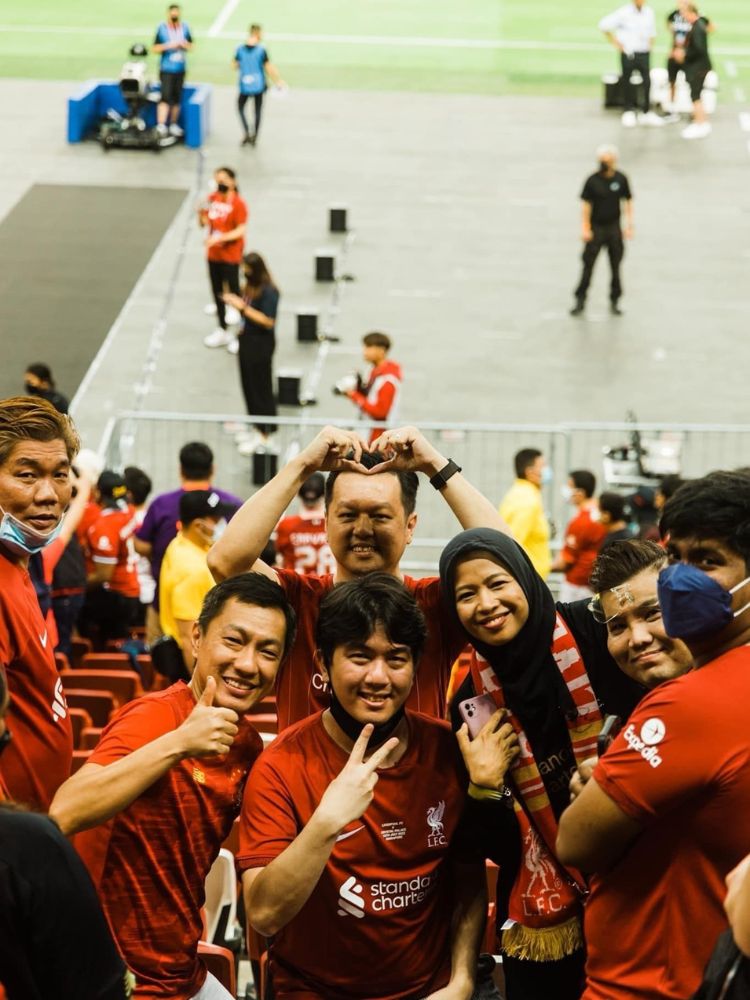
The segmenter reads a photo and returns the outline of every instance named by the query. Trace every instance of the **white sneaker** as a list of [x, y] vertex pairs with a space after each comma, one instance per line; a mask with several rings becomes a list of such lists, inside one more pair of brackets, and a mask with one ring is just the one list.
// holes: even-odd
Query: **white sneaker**
[[237, 355], [239, 350], [239, 339], [235, 336], [227, 345], [227, 349], [229, 353], [233, 355]]
[[237, 431], [234, 435], [234, 442], [238, 445], [242, 444], [256, 437], [258, 433], [254, 428], [243, 425], [243, 428]]
[[168, 127], [164, 124], [158, 124], [155, 126], [155, 130], [160, 137], [168, 136]]
[[637, 126], [637, 119], [635, 111], [625, 111], [621, 117], [621, 123], [623, 127], [631, 128]]
[[239, 311], [230, 305], [225, 305], [225, 319], [228, 325], [234, 325], [239, 324], [241, 317]]
[[184, 131], [178, 124], [174, 123], [169, 126], [169, 134], [175, 137], [184, 137]]
[[209, 315], [216, 315], [217, 309], [215, 302], [211, 302], [206, 305], [203, 310], [204, 314]]
[[642, 114], [639, 117], [639, 121], [644, 124], [654, 127], [659, 127], [665, 124], [664, 118], [652, 110]]
[[684, 139], [699, 139], [707, 137], [712, 132], [712, 127], [709, 122], [701, 123], [697, 123], [693, 122], [683, 130], [681, 134]]
[[256, 431], [253, 435], [246, 440], [239, 444], [238, 449], [239, 454], [246, 457], [253, 455], [265, 445], [267, 440], [263, 435]]
[[227, 331], [218, 326], [213, 332], [204, 338], [204, 345], [210, 348], [224, 347], [228, 346], [232, 339], [235, 339], [233, 334]]

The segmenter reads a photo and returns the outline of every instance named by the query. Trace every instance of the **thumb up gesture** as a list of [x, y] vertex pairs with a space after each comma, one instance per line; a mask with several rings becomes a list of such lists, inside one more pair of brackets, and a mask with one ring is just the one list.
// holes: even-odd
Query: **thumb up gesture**
[[198, 756], [209, 756], [227, 754], [238, 732], [238, 714], [231, 709], [219, 707], [213, 704], [217, 686], [215, 677], [209, 676], [204, 690], [194, 709], [178, 729], [182, 739], [182, 751], [185, 757]]

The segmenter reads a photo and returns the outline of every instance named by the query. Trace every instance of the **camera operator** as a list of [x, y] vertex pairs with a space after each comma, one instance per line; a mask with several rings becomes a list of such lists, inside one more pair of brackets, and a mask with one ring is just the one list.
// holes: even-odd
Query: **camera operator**
[[[372, 366], [368, 379], [364, 381], [357, 373], [348, 375], [339, 380], [334, 387], [334, 394], [345, 395], [357, 405], [363, 418], [385, 422], [396, 419], [396, 409], [402, 381], [402, 370], [399, 364], [387, 357], [391, 344], [390, 338], [382, 332], [370, 332], [363, 337], [363, 359]], [[382, 434], [382, 428], [373, 428], [370, 437], [370, 444]]]

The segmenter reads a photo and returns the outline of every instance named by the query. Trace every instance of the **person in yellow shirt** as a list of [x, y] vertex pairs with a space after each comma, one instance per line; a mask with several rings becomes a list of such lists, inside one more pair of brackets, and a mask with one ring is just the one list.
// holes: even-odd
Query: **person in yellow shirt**
[[188, 674], [192, 674], [193, 664], [191, 637], [193, 623], [198, 618], [204, 598], [214, 584], [206, 559], [207, 552], [219, 535], [221, 525], [232, 512], [222, 502], [218, 492], [207, 490], [186, 491], [180, 499], [179, 512], [181, 529], [167, 547], [161, 567], [159, 584], [160, 604], [160, 622], [163, 633], [173, 638], [180, 647]]
[[549, 574], [551, 565], [550, 538], [549, 524], [544, 510], [541, 489], [547, 467], [542, 451], [532, 448], [524, 448], [515, 455], [514, 461], [517, 478], [501, 502], [499, 512], [508, 525], [513, 536], [527, 553], [535, 569], [544, 580]]

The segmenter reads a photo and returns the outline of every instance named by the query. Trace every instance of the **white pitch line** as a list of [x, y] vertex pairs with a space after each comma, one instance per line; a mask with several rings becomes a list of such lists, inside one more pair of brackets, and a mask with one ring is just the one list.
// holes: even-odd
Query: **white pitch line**
[[207, 33], [208, 37], [219, 37], [225, 25], [236, 9], [240, 0], [227, 0], [216, 18], [210, 27]]
[[[602, 44], [595, 42], [554, 42], [530, 39], [526, 40], [443, 38], [424, 36], [374, 36], [289, 33], [269, 33], [265, 37], [270, 42], [298, 42], [316, 45], [323, 43], [350, 45], [414, 48], [436, 48], [443, 49], [602, 52]], [[155, 27], [77, 27], [67, 26], [45, 27], [33, 25], [0, 25], [0, 34], [60, 34], [131, 37], [138, 34], [152, 36]], [[750, 57], [750, 47], [745, 46], [712, 47], [712, 52], [717, 56]], [[241, 39], [243, 33], [239, 31], [228, 32], [219, 30], [209, 37], [235, 41]]]

